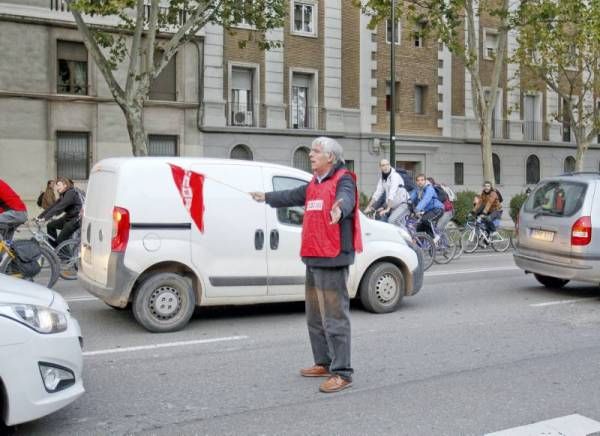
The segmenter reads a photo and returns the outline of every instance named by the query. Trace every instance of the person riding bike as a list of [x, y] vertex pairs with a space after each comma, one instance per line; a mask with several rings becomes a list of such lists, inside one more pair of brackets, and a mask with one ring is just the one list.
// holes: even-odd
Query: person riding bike
[[502, 206], [502, 199], [498, 191], [492, 187], [492, 182], [486, 181], [483, 186], [483, 189], [479, 197], [479, 202], [473, 209], [470, 214], [472, 216], [476, 218], [481, 216], [487, 232], [491, 235], [496, 231], [496, 226], [493, 222], [500, 219], [503, 213]]
[[[47, 221], [54, 217], [59, 215], [64, 212], [64, 216], [58, 219], [48, 222], [47, 227], [47, 231], [53, 240], [49, 241], [53, 246], [57, 246], [62, 242], [70, 238], [81, 226], [81, 215], [82, 203], [81, 198], [74, 187], [72, 181], [64, 177], [58, 177], [55, 185], [60, 195], [59, 200], [49, 208], [43, 212], [38, 216], [38, 220], [43, 221]], [[59, 235], [57, 230], [61, 230]]]
[[390, 223], [398, 225], [402, 225], [404, 216], [408, 213], [408, 194], [404, 186], [404, 181], [401, 175], [392, 167], [387, 159], [382, 159], [380, 162], [381, 176], [378, 181], [376, 189], [364, 213], [368, 213], [375, 209], [377, 212], [377, 217]]
[[0, 235], [9, 240], [12, 238], [15, 229], [20, 225], [26, 222], [28, 218], [27, 213], [27, 209], [24, 203], [20, 197], [4, 180], [0, 179]]
[[444, 211], [443, 205], [438, 198], [434, 188], [427, 180], [425, 174], [419, 174], [416, 178], [417, 190], [413, 191], [410, 197], [412, 204], [416, 204], [415, 211], [416, 215], [421, 215], [419, 224], [416, 230], [426, 232], [437, 242], [439, 237], [435, 235], [434, 228], [435, 223], [442, 215]]

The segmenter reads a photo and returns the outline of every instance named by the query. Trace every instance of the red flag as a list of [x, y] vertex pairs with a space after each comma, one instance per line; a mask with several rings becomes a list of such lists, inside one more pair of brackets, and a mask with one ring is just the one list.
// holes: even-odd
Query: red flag
[[170, 164], [172, 172], [173, 178], [184, 204], [192, 219], [200, 231], [203, 232], [204, 228], [203, 216], [204, 212], [203, 193], [204, 175], [194, 172], [190, 170], [186, 170], [176, 165]]

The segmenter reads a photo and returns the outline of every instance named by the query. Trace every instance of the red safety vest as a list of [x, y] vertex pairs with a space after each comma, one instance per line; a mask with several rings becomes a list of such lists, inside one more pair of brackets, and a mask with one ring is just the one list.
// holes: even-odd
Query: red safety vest
[[[313, 177], [307, 188], [306, 195], [305, 212], [303, 220], [301, 257], [318, 257], [333, 258], [338, 256], [341, 251], [341, 228], [339, 223], [330, 224], [331, 218], [330, 212], [335, 201], [337, 184], [343, 175], [350, 174], [356, 182], [356, 175], [346, 169], [339, 169], [332, 176], [321, 183], [317, 183], [317, 178]], [[359, 215], [359, 203], [358, 190], [356, 190], [356, 197], [353, 221], [353, 247], [356, 252], [362, 252], [362, 243]]]

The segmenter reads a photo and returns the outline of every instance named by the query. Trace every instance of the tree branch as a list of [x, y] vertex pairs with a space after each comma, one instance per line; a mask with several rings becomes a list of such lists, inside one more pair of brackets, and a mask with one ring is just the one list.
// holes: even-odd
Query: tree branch
[[140, 70], [141, 53], [140, 52], [141, 40], [144, 27], [144, 0], [137, 0], [135, 29], [131, 45], [130, 58], [125, 90], [126, 95], [127, 95], [129, 99], [134, 92], [135, 84], [139, 76]]

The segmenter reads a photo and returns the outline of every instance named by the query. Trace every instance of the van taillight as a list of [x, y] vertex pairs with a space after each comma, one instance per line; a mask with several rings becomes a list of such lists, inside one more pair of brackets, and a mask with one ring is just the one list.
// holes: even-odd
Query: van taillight
[[571, 232], [571, 244], [577, 246], [581, 246], [588, 245], [591, 241], [592, 236], [592, 232], [591, 217], [585, 216], [581, 217], [573, 224]]
[[128, 210], [120, 207], [114, 207], [113, 212], [113, 222], [112, 233], [111, 248], [113, 252], [124, 252], [128, 242], [130, 226], [130, 219]]

